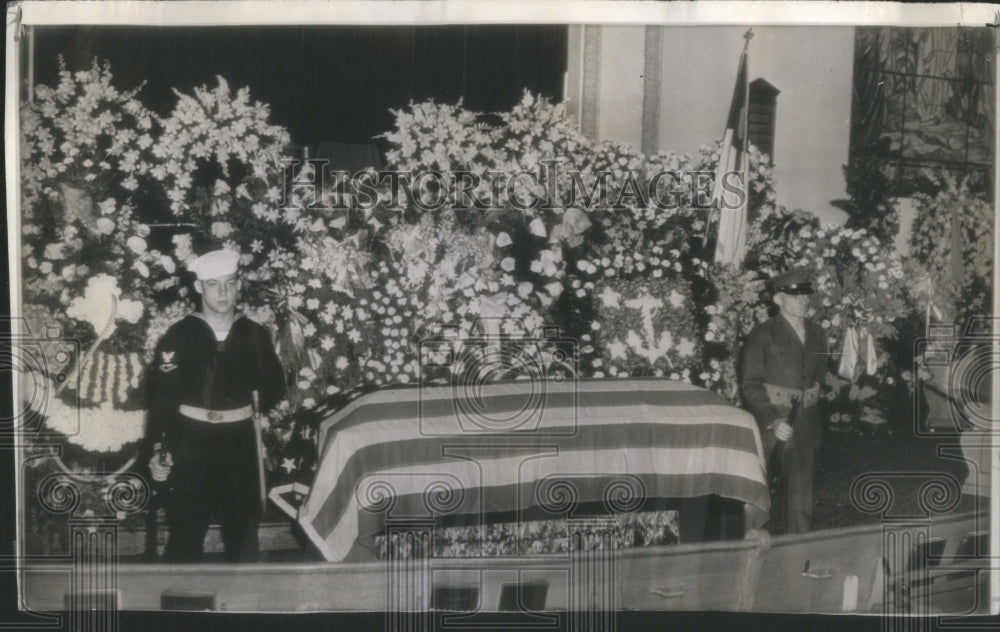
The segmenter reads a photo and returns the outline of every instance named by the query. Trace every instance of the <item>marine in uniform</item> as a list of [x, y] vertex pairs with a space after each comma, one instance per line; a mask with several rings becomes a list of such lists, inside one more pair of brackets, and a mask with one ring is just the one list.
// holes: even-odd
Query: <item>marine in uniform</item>
[[[786, 529], [790, 534], [810, 531], [815, 458], [822, 441], [823, 426], [818, 405], [818, 397], [828, 358], [826, 336], [821, 327], [805, 317], [813, 290], [808, 269], [797, 268], [775, 276], [767, 282], [779, 313], [752, 329], [744, 345], [741, 364], [741, 388], [744, 401], [759, 425], [766, 459], [770, 466], [776, 460], [780, 471], [780, 498], [784, 507]], [[799, 408], [793, 419], [789, 419], [793, 399], [799, 399]], [[778, 457], [772, 460], [774, 450], [780, 450]]]
[[235, 310], [239, 286], [237, 253], [218, 249], [199, 258], [188, 267], [198, 277], [194, 285], [201, 298], [201, 309], [172, 325], [157, 344], [150, 380], [148, 440], [155, 452], [148, 464], [154, 480], [166, 480], [165, 510], [169, 532], [164, 558], [170, 562], [192, 562], [202, 559], [204, 541], [213, 513], [219, 519], [227, 562], [255, 561], [259, 555], [257, 530], [264, 508], [260, 436], [254, 416], [275, 406], [285, 394], [284, 370], [276, 354], [267, 329]]

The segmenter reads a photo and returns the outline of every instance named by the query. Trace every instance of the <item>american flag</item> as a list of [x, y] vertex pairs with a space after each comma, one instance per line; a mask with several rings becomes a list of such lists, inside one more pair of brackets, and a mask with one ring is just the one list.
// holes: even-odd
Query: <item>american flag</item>
[[325, 558], [332, 561], [376, 559], [376, 537], [383, 535], [390, 520], [422, 520], [438, 525], [454, 524], [457, 518], [514, 520], [564, 519], [578, 507], [603, 507], [610, 513], [642, 511], [647, 500], [716, 494], [748, 503], [759, 516], [767, 516], [769, 504], [759, 432], [752, 416], [707, 390], [683, 383], [658, 379], [607, 379], [553, 382], [541, 385], [528, 380], [480, 384], [472, 394], [453, 386], [384, 389], [358, 398], [320, 422], [316, 475], [297, 515], [301, 527]]
[[[748, 112], [748, 51], [752, 30], [745, 35], [746, 43], [739, 62], [737, 77], [715, 175], [712, 199], [720, 208], [719, 228], [715, 252], [715, 261], [740, 265], [745, 255], [745, 244], [747, 221], [747, 205], [749, 194], [749, 187], [747, 174]], [[723, 204], [723, 180], [727, 173], [742, 172], [747, 194], [743, 196], [743, 203], [737, 208], [730, 208]]]
[[320, 425], [331, 413], [342, 408], [354, 399], [363, 395], [363, 391], [355, 389], [337, 394], [326, 399], [315, 409], [295, 414], [292, 420], [286, 442], [278, 448], [271, 446], [278, 453], [272, 468], [267, 474], [268, 498], [281, 510], [293, 519], [297, 518], [299, 507], [309, 491], [311, 483], [315, 475], [317, 463], [317, 447]]

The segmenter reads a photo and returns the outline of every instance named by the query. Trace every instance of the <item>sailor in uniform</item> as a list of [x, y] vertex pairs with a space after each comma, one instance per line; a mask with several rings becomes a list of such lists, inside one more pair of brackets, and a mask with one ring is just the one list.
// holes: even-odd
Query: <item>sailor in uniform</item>
[[[828, 358], [826, 336], [824, 330], [806, 317], [812, 288], [809, 270], [797, 268], [775, 276], [767, 283], [779, 313], [752, 329], [744, 345], [741, 364], [741, 388], [744, 401], [759, 425], [767, 463], [777, 462], [780, 472], [780, 498], [784, 506], [786, 530], [790, 533], [802, 533], [810, 531], [813, 487], [816, 455], [822, 440], [823, 425], [818, 406], [818, 397]], [[799, 403], [794, 419], [788, 419], [793, 403], [797, 399]], [[777, 448], [781, 453], [774, 459], [770, 458]]]
[[166, 481], [167, 492], [165, 504], [169, 534], [164, 557], [168, 562], [192, 562], [202, 559], [204, 539], [214, 512], [219, 520], [227, 562], [257, 561], [259, 554], [257, 531], [264, 507], [260, 435], [255, 416], [278, 404], [285, 391], [285, 374], [266, 329], [235, 310], [240, 285], [237, 252], [217, 250], [203, 255], [187, 267], [197, 276], [194, 286], [201, 298], [201, 309], [172, 325], [157, 344], [150, 380], [148, 439], [155, 453], [148, 463], [154, 480]]

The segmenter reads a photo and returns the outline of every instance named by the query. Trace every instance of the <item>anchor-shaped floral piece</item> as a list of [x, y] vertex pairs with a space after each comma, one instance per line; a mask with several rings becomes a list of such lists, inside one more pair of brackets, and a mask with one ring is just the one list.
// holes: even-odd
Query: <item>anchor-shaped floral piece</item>
[[697, 347], [695, 340], [663, 322], [664, 315], [681, 309], [688, 300], [684, 294], [664, 284], [656, 284], [652, 287], [639, 283], [622, 293], [607, 285], [596, 295], [610, 323], [618, 322], [620, 327], [609, 340], [606, 347], [612, 361], [625, 361], [629, 364], [647, 364], [658, 372], [678, 369], [678, 363], [695, 356]]
[[628, 308], [640, 311], [642, 320], [642, 336], [633, 330], [628, 331], [626, 338], [626, 343], [635, 354], [647, 360], [651, 365], [661, 358], [665, 360], [671, 369], [674, 365], [666, 355], [674, 346], [673, 335], [668, 331], [663, 331], [657, 339], [653, 318], [655, 311], [664, 307], [664, 302], [660, 299], [654, 297], [646, 291], [638, 297], [626, 300], [623, 305]]

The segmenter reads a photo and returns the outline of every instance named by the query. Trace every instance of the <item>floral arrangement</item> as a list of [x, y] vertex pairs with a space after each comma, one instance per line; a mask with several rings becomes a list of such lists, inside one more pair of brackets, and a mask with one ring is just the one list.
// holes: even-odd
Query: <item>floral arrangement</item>
[[[252, 177], [265, 181], [275, 172], [289, 139], [287, 130], [269, 123], [269, 107], [259, 102], [251, 101], [248, 88], [243, 88], [232, 94], [225, 79], [217, 77], [218, 85], [211, 89], [204, 86], [195, 88], [193, 96], [174, 91], [178, 101], [171, 115], [163, 120], [157, 141], [152, 150], [158, 160], [150, 173], [163, 184], [173, 214], [182, 215], [200, 205], [199, 215], [211, 218], [226, 215], [234, 198], [246, 198], [250, 192], [231, 185]], [[214, 182], [209, 199], [199, 198], [198, 184]]]
[[[519, 523], [488, 523], [483, 530], [477, 526], [447, 526], [433, 529], [430, 554], [437, 557], [511, 556], [530, 554], [567, 554], [570, 550], [568, 523], [564, 520], [530, 520]], [[611, 529], [613, 546], [618, 549], [676, 544], [681, 542], [677, 510], [618, 513], [613, 515], [614, 523]], [[419, 549], [419, 539], [395, 532], [392, 536], [378, 535], [374, 538], [376, 558], [386, 560], [391, 552], [393, 559], [408, 559], [429, 553]]]
[[139, 210], [143, 201], [143, 184], [148, 182], [156, 118], [136, 97], [138, 90], [120, 91], [113, 84], [109, 67], [95, 62], [87, 69], [71, 73], [62, 63], [55, 86], [38, 85], [34, 101], [21, 107], [22, 193], [22, 253], [24, 264], [24, 310], [36, 336], [58, 330], [58, 338], [76, 348], [74, 353], [63, 355], [65, 361], [39, 366], [37, 379], [50, 385], [44, 408], [47, 427], [73, 444], [95, 452], [124, 454], [132, 450], [143, 433], [143, 417], [135, 400], [142, 371], [136, 351], [142, 346], [149, 317], [146, 306], [175, 283], [169, 276], [173, 262], [147, 244], [151, 230], [147, 219]]
[[649, 277], [621, 278], [614, 264], [624, 264], [624, 257], [613, 260], [605, 258], [596, 262], [584, 260], [576, 264], [584, 271], [594, 273], [596, 280], [591, 282], [596, 316], [593, 326], [602, 357], [595, 361], [595, 376], [655, 375], [691, 381], [691, 371], [700, 361], [699, 336], [694, 319], [689, 286], [675, 270], [669, 254], [660, 252], [658, 247], [654, 247], [648, 265], [641, 256], [633, 265], [652, 269]]
[[[115, 187], [135, 192], [139, 184], [138, 177], [146, 173], [153, 137], [154, 116], [136, 97], [139, 90], [121, 91], [112, 85], [113, 76], [108, 65], [94, 61], [89, 69], [70, 73], [60, 57], [58, 81], [54, 87], [42, 84], [36, 87], [34, 101], [21, 111], [21, 155], [32, 167], [23, 173], [21, 178], [25, 211], [35, 211], [42, 199], [59, 200], [59, 184], [84, 190], [79, 194], [102, 202]], [[91, 215], [85, 215], [82, 221], [97, 220]], [[76, 212], [91, 210], [75, 207]]]
[[[987, 198], [973, 174], [959, 178], [949, 172], [926, 169], [922, 174], [933, 186], [935, 194], [919, 193], [915, 196], [917, 209], [910, 240], [909, 275], [912, 295], [922, 313], [930, 308], [939, 322], [954, 322], [991, 313], [991, 289], [989, 283], [992, 272], [993, 211]], [[957, 244], [961, 246], [961, 252], [952, 254], [952, 248]], [[959, 268], [958, 280], [952, 267]], [[951, 233], [957, 228], [957, 236]]]
[[[252, 318], [270, 327], [290, 379], [290, 393], [266, 423], [269, 466], [277, 469], [292, 438], [316, 438], [304, 419], [359, 391], [383, 385], [452, 378], [461, 367], [428, 366], [422, 345], [445, 329], [457, 337], [539, 338], [548, 323], [579, 342], [578, 375], [660, 375], [708, 386], [738, 404], [735, 358], [740, 341], [770, 310], [762, 283], [770, 274], [798, 264], [814, 267], [817, 290], [810, 315], [824, 326], [832, 352], [839, 352], [849, 331], [869, 333], [879, 344], [876, 374], [844, 380], [831, 371], [825, 395], [840, 425], [881, 422], [887, 404], [880, 399], [899, 372], [883, 349], [896, 333], [896, 317], [910, 309], [904, 264], [864, 230], [822, 226], [812, 214], [775, 207], [774, 178], [766, 156], [750, 148], [750, 202], [757, 219], [749, 226], [747, 263], [743, 270], [708, 262], [705, 250], [715, 223], [701, 202], [711, 183], [691, 180], [693, 172], [715, 170], [720, 144], [708, 145], [694, 158], [665, 151], [647, 156], [622, 143], [596, 143], [580, 134], [561, 106], [526, 92], [519, 104], [489, 120], [456, 104], [418, 103], [394, 112], [397, 124], [385, 136], [389, 169], [439, 170], [445, 178], [421, 182], [415, 191], [378, 189], [379, 210], [357, 214], [313, 206], [295, 190], [287, 201], [282, 180], [289, 135], [245, 89], [232, 90], [223, 79], [183, 95], [165, 118], [146, 111], [134, 92], [116, 90], [108, 67], [95, 64], [88, 72], [61, 72], [57, 87], [39, 87], [35, 102], [23, 108], [25, 298], [29, 308], [84, 342], [82, 355], [91, 360], [85, 404], [125, 413], [140, 380], [136, 370], [168, 325], [195, 306], [178, 275], [197, 252], [224, 245], [240, 252], [244, 271], [243, 308]], [[941, 210], [916, 225], [915, 238], [928, 253], [943, 227], [943, 211], [961, 201], [970, 219], [982, 213], [967, 184], [947, 182], [946, 192], [921, 202]], [[486, 210], [469, 211], [460, 189], [446, 177], [463, 170], [485, 177], [471, 192], [490, 201]], [[135, 424], [115, 430], [119, 443], [77, 438], [95, 451], [123, 448], [140, 432]], [[537, 173], [494, 195], [486, 174]], [[640, 196], [663, 171], [680, 175], [656, 180], [658, 199], [672, 201], [665, 210]], [[467, 363], [485, 365], [489, 348], [465, 349]], [[940, 276], [943, 253], [936, 251], [932, 273]], [[443, 199], [440, 209], [428, 213], [425, 202]], [[559, 364], [554, 354], [541, 359], [545, 367]], [[54, 416], [49, 426], [70, 428]]]
[[[143, 338], [143, 310], [144, 299], [172, 283], [164, 277], [173, 264], [146, 244], [151, 230], [138, 211], [139, 183], [147, 178], [156, 118], [136, 98], [137, 91], [118, 91], [111, 83], [111, 69], [95, 62], [90, 69], [73, 73], [61, 67], [56, 87], [38, 86], [34, 101], [22, 107], [22, 250], [25, 266], [25, 301], [71, 312], [64, 334], [88, 343], [109, 340], [109, 348], [128, 349]], [[106, 314], [82, 313], [82, 304], [102, 304]], [[113, 279], [115, 283], [94, 284], [94, 278]], [[115, 318], [111, 318], [110, 305], [119, 302]]]

